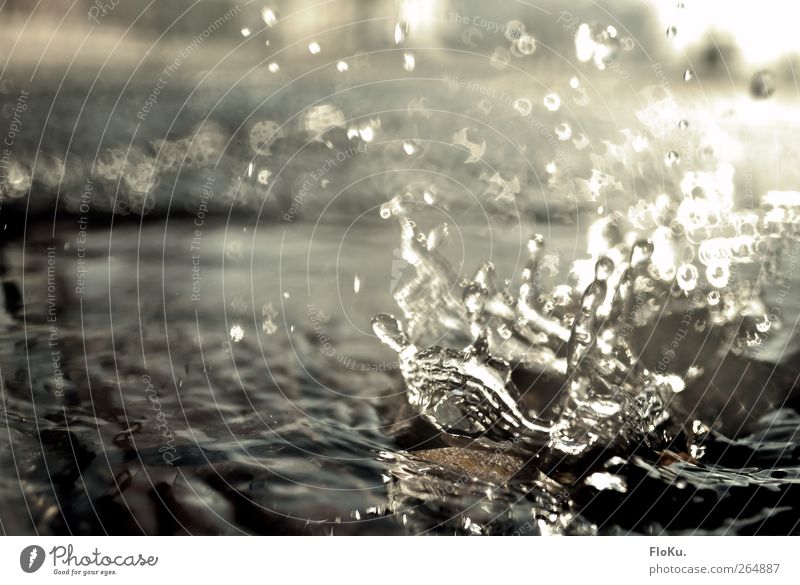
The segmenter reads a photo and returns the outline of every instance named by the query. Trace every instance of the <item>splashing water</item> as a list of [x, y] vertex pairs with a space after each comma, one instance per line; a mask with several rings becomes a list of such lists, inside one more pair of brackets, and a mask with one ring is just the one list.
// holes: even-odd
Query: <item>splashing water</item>
[[[709, 323], [737, 346], [751, 345], [771, 328], [762, 306], [760, 281], [737, 270], [738, 265], [759, 262], [769, 266], [769, 244], [778, 240], [766, 228], [782, 215], [776, 210], [791, 197], [774, 195], [765, 199], [771, 203], [761, 222], [753, 213], [733, 212], [725, 170], [710, 174], [686, 172], [682, 186], [687, 195], [681, 203], [666, 206], [647, 231], [620, 216], [600, 218], [589, 230], [591, 258], [574, 262], [568, 283], [546, 288], [543, 283], [556, 272], [542, 236], [534, 235], [528, 242], [529, 258], [514, 293], [497, 287], [494, 265], [485, 262], [472, 277], [453, 287], [454, 271], [441, 253], [444, 238], [429, 240], [401, 208], [395, 211], [400, 220], [402, 257], [415, 269], [393, 293], [407, 326], [386, 313], [374, 317], [373, 328], [379, 339], [398, 353], [410, 404], [442, 433], [475, 439], [480, 444], [513, 441], [513, 450], [547, 463], [584, 457], [597, 448], [628, 452], [642, 446], [663, 450], [681, 426], [671, 419], [673, 398], [701, 375], [701, 368], [673, 366], [679, 349], [670, 350], [655, 364], [645, 365], [635, 338], [643, 331], [655, 331], [662, 320], [704, 315], [694, 323], [699, 332]], [[521, 371], [557, 378], [560, 388], [557, 404], [545, 415], [526, 409], [511, 374]], [[721, 350], [703, 366], [713, 369], [726, 355]], [[688, 334], [680, 328], [670, 347], [679, 348]], [[699, 460], [703, 450], [694, 448], [691, 457]], [[463, 349], [444, 347], [441, 343], [461, 345]]]

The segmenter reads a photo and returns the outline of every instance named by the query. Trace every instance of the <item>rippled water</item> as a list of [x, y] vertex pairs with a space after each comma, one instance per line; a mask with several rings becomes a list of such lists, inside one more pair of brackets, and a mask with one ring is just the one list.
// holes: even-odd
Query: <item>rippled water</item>
[[[340, 229], [258, 230], [219, 225], [204, 232], [203, 278], [198, 300], [192, 300], [191, 225], [156, 222], [118, 226], [112, 233], [95, 231], [85, 254], [89, 277], [81, 294], [72, 292], [77, 281], [73, 224], [59, 224], [55, 240], [43, 231], [28, 235], [26, 245], [10, 244], [5, 251], [7, 286], [24, 291], [24, 309], [8, 305], [3, 320], [3, 399], [2, 478], [3, 527], [6, 532], [77, 533], [495, 533], [788, 533], [796, 530], [798, 465], [797, 414], [781, 404], [794, 381], [794, 369], [731, 356], [700, 407], [720, 417], [697, 417], [722, 429], [703, 437], [702, 446], [688, 445], [687, 429], [655, 444], [598, 451], [578, 462], [545, 468], [514, 440], [480, 444], [441, 432], [409, 407], [397, 359], [368, 330], [373, 315], [392, 306], [391, 269], [392, 241], [386, 241], [386, 225], [378, 220], [352, 233], [358, 246], [373, 249], [371, 255], [339, 254]], [[542, 411], [561, 389], [555, 375], [534, 378], [520, 370], [516, 384], [525, 391], [525, 407]], [[513, 269], [519, 234], [498, 233], [494, 240], [499, 270]], [[58, 283], [57, 321], [48, 323], [48, 278]], [[341, 296], [320, 293], [335, 283], [343, 290]], [[361, 293], [353, 290], [352, 274], [362, 275]], [[566, 242], [572, 230], [564, 227], [553, 239]], [[54, 374], [54, 350], [64, 379]], [[320, 278], [308, 281], [306, 267]], [[756, 384], [765, 394], [753, 396]]]

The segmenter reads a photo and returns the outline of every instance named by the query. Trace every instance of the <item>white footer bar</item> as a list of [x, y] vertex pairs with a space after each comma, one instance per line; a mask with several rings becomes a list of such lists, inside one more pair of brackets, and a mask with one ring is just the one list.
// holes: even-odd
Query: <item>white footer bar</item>
[[782, 537], [628, 537], [513, 538], [427, 537], [83, 537], [0, 537], [0, 576], [2, 583], [80, 582], [125, 584], [164, 583], [182, 578], [184, 583], [211, 583], [284, 582], [289, 579], [302, 583], [403, 585], [468, 582], [472, 584], [536, 584], [551, 579], [571, 583], [633, 583], [674, 581], [712, 583], [799, 583], [797, 539]]

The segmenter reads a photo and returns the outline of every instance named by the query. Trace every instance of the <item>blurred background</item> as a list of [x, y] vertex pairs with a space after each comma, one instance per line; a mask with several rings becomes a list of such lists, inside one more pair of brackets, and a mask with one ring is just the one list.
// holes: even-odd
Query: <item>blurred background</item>
[[[756, 13], [745, 3], [610, 2], [599, 4], [577, 1], [566, 8], [550, 1], [530, 5], [507, 1], [486, 9], [478, 2], [418, 1], [249, 3], [179, 0], [167, 3], [115, 2], [6, 2], [3, 6], [3, 122], [9, 125], [19, 93], [30, 90], [23, 130], [16, 136], [6, 164], [5, 197], [13, 209], [47, 213], [73, 209], [88, 176], [97, 182], [94, 211], [183, 213], [194, 206], [187, 185], [201, 186], [209, 169], [224, 175], [226, 187], [214, 200], [215, 209], [281, 215], [298, 190], [297, 177], [308, 171], [308, 159], [323, 160], [329, 150], [318, 135], [329, 130], [343, 133], [370, 122], [381, 123], [379, 165], [384, 170], [388, 141], [416, 137], [407, 131], [407, 108], [455, 111], [482, 121], [490, 115], [495, 136], [483, 136], [494, 173], [475, 165], [463, 165], [454, 176], [472, 181], [493, 198], [502, 181], [519, 184], [516, 207], [541, 211], [543, 200], [554, 191], [548, 202], [557, 209], [584, 203], [570, 179], [549, 177], [545, 166], [559, 154], [584, 178], [591, 175], [587, 157], [566, 148], [556, 153], [557, 137], [517, 125], [520, 107], [553, 128], [562, 121], [588, 137], [587, 151], [604, 156], [604, 141], [621, 144], [625, 137], [617, 131], [634, 126], [643, 103], [666, 88], [691, 124], [689, 133], [704, 135], [700, 145], [733, 150], [727, 157], [742, 165], [775, 144], [773, 120], [782, 119], [781, 130], [798, 122], [789, 105], [794, 99], [794, 42], [778, 1], [760, 4]], [[370, 179], [356, 171], [361, 183], [340, 196], [327, 213], [383, 201], [408, 186], [408, 177]], [[447, 143], [468, 121], [422, 112], [408, 121]], [[796, 179], [791, 164], [776, 173], [751, 168], [748, 190], [783, 188]], [[398, 141], [395, 168], [417, 160], [437, 169], [450, 164], [434, 146], [421, 144], [414, 155], [405, 154]], [[316, 188], [297, 214], [316, 218], [331, 199]], [[757, 154], [725, 138], [730, 134], [765, 136]], [[566, 92], [563, 108], [553, 114], [540, 106], [547, 91]], [[671, 179], [661, 167], [643, 188], [647, 197]], [[533, 42], [517, 50], [507, 38], [527, 29]], [[714, 112], [716, 119], [691, 120], [691, 110], [699, 105]], [[340, 167], [327, 180], [351, 182], [353, 170]], [[776, 93], [765, 106], [749, 90], [760, 71], [755, 92]], [[631, 198], [631, 172], [619, 174], [625, 196]], [[575, 40], [581, 23], [592, 27], [579, 48]], [[398, 21], [411, 38], [398, 44], [394, 38]], [[30, 185], [37, 185], [37, 196], [19, 203]], [[744, 198], [745, 172], [734, 176]], [[583, 82], [577, 90], [567, 85], [574, 74]], [[260, 170], [270, 173], [267, 186], [258, 181]], [[682, 150], [665, 137], [664, 149]], [[521, 157], [507, 149], [524, 145]], [[694, 79], [683, 82], [687, 69]]]

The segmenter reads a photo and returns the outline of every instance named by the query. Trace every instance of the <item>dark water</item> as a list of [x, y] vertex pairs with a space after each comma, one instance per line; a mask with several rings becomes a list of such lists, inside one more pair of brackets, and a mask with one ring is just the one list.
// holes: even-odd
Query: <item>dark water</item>
[[[353, 230], [240, 223], [202, 226], [199, 288], [193, 289], [191, 247], [195, 227], [186, 222], [149, 221], [93, 230], [84, 249], [86, 273], [78, 273], [77, 223], [62, 222], [53, 238], [47, 229], [34, 229], [4, 249], [6, 309], [2, 317], [2, 404], [0, 516], [4, 533], [262, 534], [556, 533], [579, 534], [662, 533], [785, 534], [798, 532], [799, 422], [790, 390], [795, 381], [792, 360], [781, 366], [734, 357], [723, 369], [737, 372], [736, 408], [712, 394], [702, 400], [717, 415], [717, 429], [704, 439], [702, 462], [693, 462], [683, 434], [655, 450], [642, 447], [627, 453], [607, 452], [573, 467], [543, 470], [507, 448], [491, 450], [439, 432], [409, 409], [395, 355], [378, 343], [368, 326], [372, 315], [391, 308], [392, 258], [397, 232], [376, 221]], [[514, 274], [519, 234], [492, 233], [499, 273]], [[485, 243], [465, 253], [468, 265], [485, 256]], [[548, 389], [542, 381], [530, 388], [532, 397]], [[571, 226], [552, 236], [568, 242]], [[766, 391], [754, 400], [754, 385]]]

